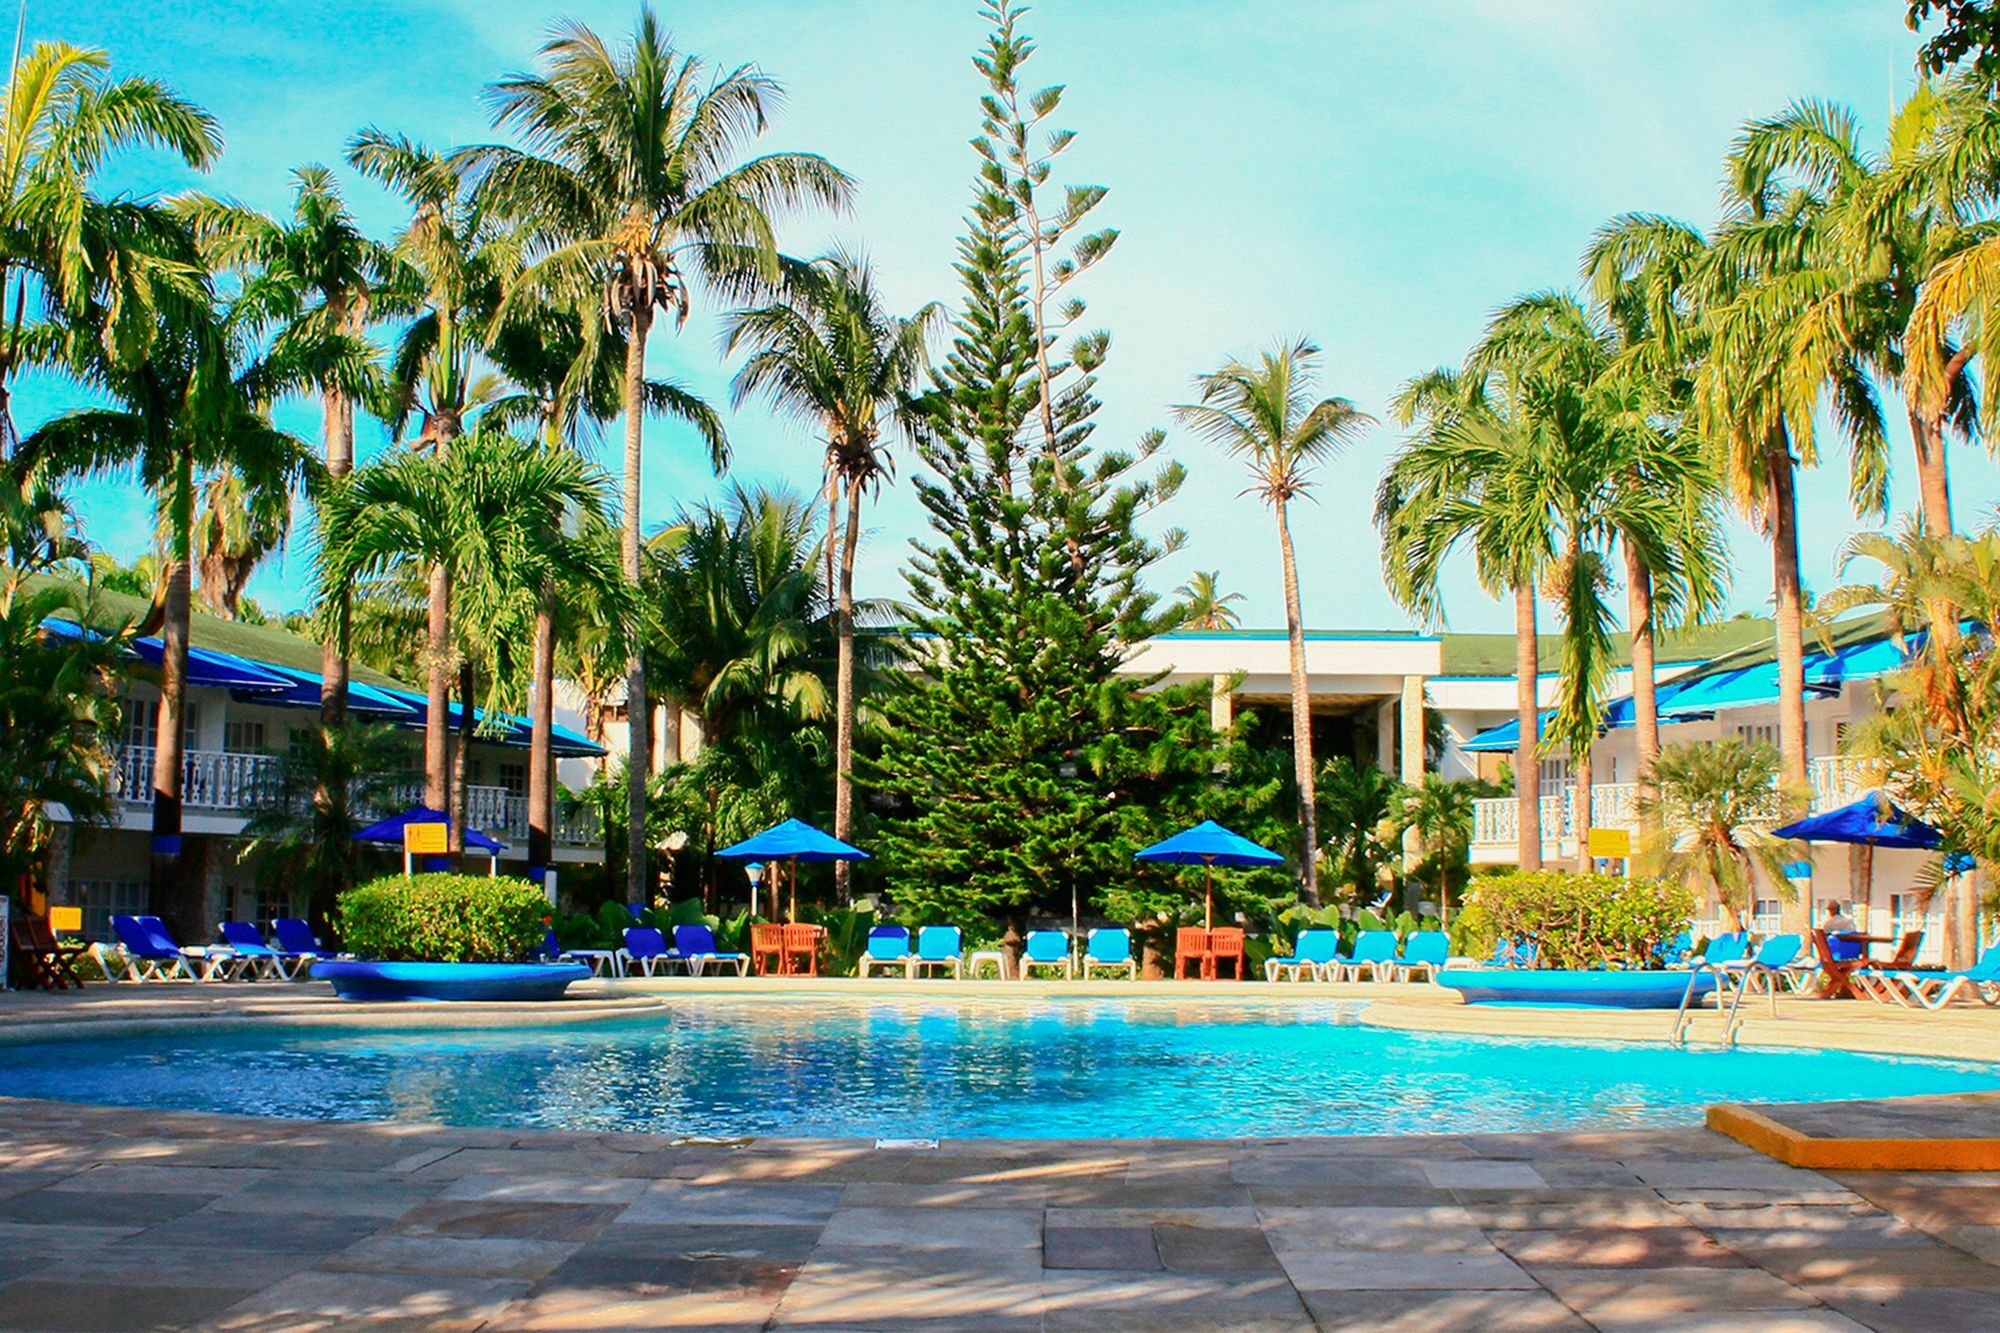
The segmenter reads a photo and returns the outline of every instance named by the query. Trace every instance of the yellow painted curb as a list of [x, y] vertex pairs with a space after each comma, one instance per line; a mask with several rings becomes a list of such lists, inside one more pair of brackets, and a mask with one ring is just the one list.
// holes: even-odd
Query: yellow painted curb
[[1821, 1138], [1798, 1131], [1749, 1106], [1722, 1104], [1707, 1108], [1706, 1126], [1790, 1166], [1824, 1170], [1911, 1171], [2000, 1171], [2000, 1138]]

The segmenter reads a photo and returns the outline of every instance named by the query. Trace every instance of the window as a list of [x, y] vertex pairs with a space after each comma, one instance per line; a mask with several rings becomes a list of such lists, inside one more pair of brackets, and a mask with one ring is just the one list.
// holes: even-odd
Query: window
[[1545, 787], [1566, 783], [1569, 779], [1569, 763], [1566, 758], [1556, 757], [1544, 757], [1539, 761], [1538, 770], [1541, 784]]
[[233, 753], [255, 754], [265, 752], [266, 738], [266, 723], [261, 720], [244, 720], [231, 718], [225, 721], [223, 750]]
[[1889, 898], [1889, 906], [1892, 933], [1900, 934], [1906, 931], [1925, 929], [1925, 914], [1920, 897], [1912, 893], [1892, 893]]
[[1776, 724], [1739, 724], [1734, 729], [1737, 737], [1748, 743], [1762, 742], [1776, 745], [1778, 740], [1778, 730]]
[[525, 798], [527, 791], [527, 768], [525, 763], [500, 762], [498, 766], [498, 784], [510, 797]]
[[1754, 904], [1751, 929], [1761, 934], [1775, 934], [1781, 927], [1781, 905], [1778, 899], [1757, 899]]
[[123, 742], [128, 748], [151, 749], [157, 744], [158, 703], [150, 700], [128, 699], [124, 706], [124, 718], [125, 722]]
[[147, 883], [141, 880], [70, 880], [68, 887], [67, 904], [83, 908], [83, 936], [89, 940], [110, 941], [114, 938], [110, 917], [117, 914], [133, 915], [148, 912], [150, 895]]

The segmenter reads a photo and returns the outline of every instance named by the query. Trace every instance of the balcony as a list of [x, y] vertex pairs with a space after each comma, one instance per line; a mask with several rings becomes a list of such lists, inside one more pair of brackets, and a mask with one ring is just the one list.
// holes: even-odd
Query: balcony
[[[189, 811], [249, 815], [278, 774], [279, 756], [265, 754], [194, 750], [183, 753], [183, 807]], [[472, 827], [486, 831], [524, 848], [528, 834], [528, 811], [526, 797], [514, 795], [502, 786], [468, 786], [468, 819]], [[145, 807], [152, 801], [154, 749], [150, 747], [123, 747], [116, 752], [113, 774], [114, 795], [128, 806]], [[584, 807], [565, 808], [559, 801], [556, 813], [555, 842], [568, 846], [594, 846], [602, 842], [601, 823], [595, 811]], [[412, 784], [398, 793], [404, 807], [422, 802], [422, 784]]]
[[[1519, 833], [1518, 803], [1513, 797], [1481, 799], [1475, 802], [1473, 844], [1477, 859], [1492, 861], [1498, 851], [1513, 852]], [[1856, 800], [1864, 790], [1855, 763], [1839, 756], [1809, 759], [1808, 772], [1812, 812], [1821, 811]], [[1573, 852], [1576, 835], [1574, 783], [1543, 795], [1540, 803], [1541, 829], [1545, 853], [1564, 854], [1565, 846]], [[1591, 789], [1591, 813], [1593, 827], [1636, 829], [1636, 783], [1596, 784]]]

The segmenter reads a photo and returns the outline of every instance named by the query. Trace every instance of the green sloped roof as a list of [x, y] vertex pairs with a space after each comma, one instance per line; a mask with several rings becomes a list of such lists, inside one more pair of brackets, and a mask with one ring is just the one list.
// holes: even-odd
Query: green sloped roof
[[[226, 620], [197, 610], [191, 615], [191, 643], [196, 647], [317, 675], [321, 671], [323, 650], [321, 643], [278, 626]], [[144, 618], [150, 606], [146, 598], [96, 588], [94, 592], [94, 620], [102, 624], [133, 623]], [[359, 684], [405, 690], [415, 688], [354, 661], [350, 665], [351, 678]], [[57, 581], [39, 575], [30, 582]]]
[[[1661, 664], [1709, 660], [1771, 644], [1772, 622], [1767, 618], [1743, 614], [1724, 621], [1672, 631], [1660, 637], [1656, 658]], [[1510, 677], [1514, 675], [1515, 641], [1513, 634], [1446, 634], [1442, 636], [1441, 673], [1445, 676], [1482, 677]], [[1560, 660], [1562, 641], [1559, 635], [1541, 635], [1538, 650], [1542, 671], [1555, 671]], [[1629, 639], [1621, 632], [1614, 640], [1614, 666], [1629, 665]]]

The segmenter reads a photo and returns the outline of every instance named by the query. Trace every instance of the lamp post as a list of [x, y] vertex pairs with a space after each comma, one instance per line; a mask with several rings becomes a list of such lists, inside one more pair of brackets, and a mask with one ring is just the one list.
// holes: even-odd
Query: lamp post
[[745, 870], [751, 888], [750, 905], [750, 915], [753, 920], [758, 915], [758, 892], [765, 873], [765, 866], [759, 862], [753, 862], [746, 865]]

